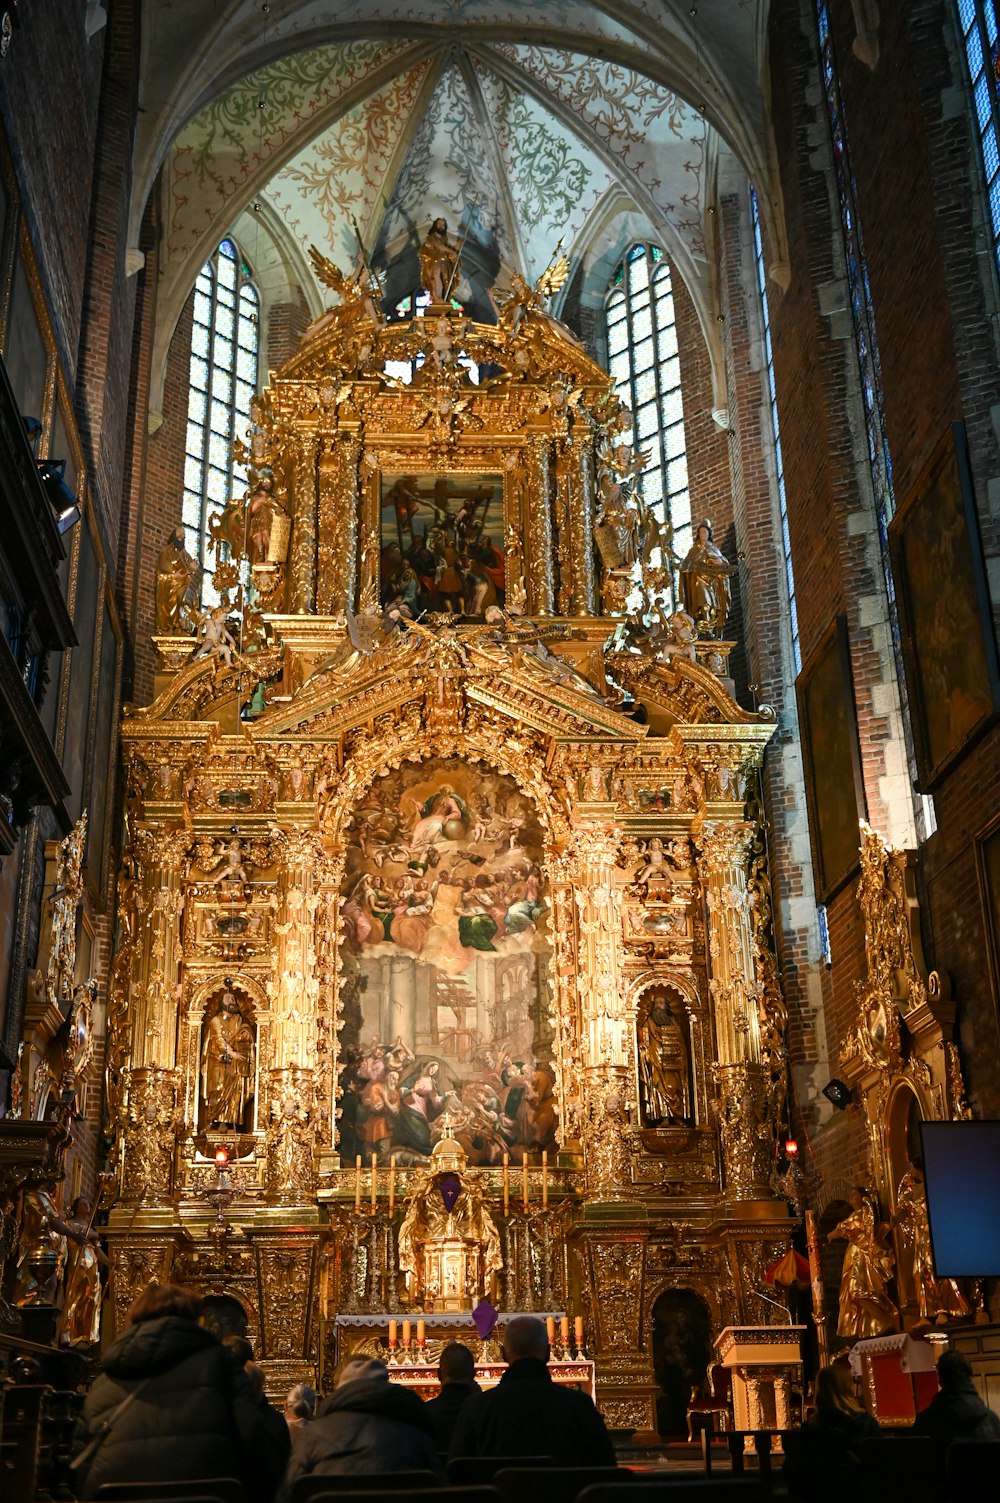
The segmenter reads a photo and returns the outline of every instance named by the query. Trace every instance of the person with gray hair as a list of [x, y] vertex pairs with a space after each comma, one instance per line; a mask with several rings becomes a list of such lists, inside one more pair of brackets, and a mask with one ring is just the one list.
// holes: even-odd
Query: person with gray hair
[[550, 1353], [546, 1327], [536, 1316], [519, 1316], [510, 1321], [503, 1333], [503, 1355], [509, 1366], [494, 1389], [469, 1398], [459, 1413], [450, 1448], [451, 1457], [482, 1456], [549, 1456], [553, 1461], [572, 1466], [616, 1466], [615, 1452], [603, 1420], [589, 1396], [554, 1383], [547, 1366]]
[[334, 1393], [319, 1405], [316, 1418], [304, 1428], [294, 1447], [278, 1503], [288, 1503], [294, 1483], [302, 1476], [333, 1476], [416, 1470], [430, 1471], [437, 1477], [442, 1477], [424, 1404], [413, 1392], [390, 1382], [387, 1366], [379, 1360], [360, 1357], [346, 1361], [337, 1372]]

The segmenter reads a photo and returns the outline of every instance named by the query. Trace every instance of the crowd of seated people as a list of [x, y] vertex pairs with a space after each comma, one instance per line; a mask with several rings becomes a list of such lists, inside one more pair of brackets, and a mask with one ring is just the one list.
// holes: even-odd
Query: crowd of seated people
[[458, 1342], [444, 1347], [439, 1364], [440, 1396], [428, 1402], [390, 1380], [386, 1364], [372, 1357], [347, 1360], [337, 1372], [334, 1391], [317, 1405], [314, 1389], [302, 1383], [289, 1390], [283, 1415], [265, 1397], [263, 1371], [254, 1363], [251, 1343], [236, 1335], [219, 1339], [200, 1322], [200, 1300], [182, 1287], [153, 1285], [132, 1304], [125, 1331], [104, 1356], [101, 1372], [88, 1393], [77, 1429], [73, 1473], [79, 1499], [94, 1499], [103, 1485], [239, 1480], [248, 1503], [288, 1503], [299, 1478], [415, 1471], [444, 1484], [447, 1457], [542, 1457], [576, 1466], [615, 1467], [615, 1453], [603, 1420], [589, 1396], [555, 1385], [548, 1371], [549, 1346], [544, 1322], [529, 1316], [517, 1317], [506, 1326], [503, 1352], [508, 1365], [497, 1387], [484, 1393], [476, 1384], [473, 1354]]

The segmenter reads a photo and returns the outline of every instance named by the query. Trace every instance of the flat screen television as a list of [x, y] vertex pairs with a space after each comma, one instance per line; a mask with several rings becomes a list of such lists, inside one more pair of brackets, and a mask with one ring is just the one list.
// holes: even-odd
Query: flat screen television
[[934, 1267], [937, 1277], [987, 1278], [1000, 1275], [1000, 1121], [923, 1122], [921, 1126], [925, 1180]]

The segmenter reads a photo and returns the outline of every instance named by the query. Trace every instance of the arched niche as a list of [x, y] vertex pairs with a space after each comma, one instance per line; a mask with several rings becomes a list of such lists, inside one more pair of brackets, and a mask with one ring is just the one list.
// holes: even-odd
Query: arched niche
[[654, 1300], [651, 1311], [651, 1345], [654, 1375], [659, 1391], [657, 1397], [657, 1424], [661, 1436], [687, 1436], [687, 1408], [693, 1388], [702, 1388], [713, 1360], [713, 1318], [711, 1309], [703, 1294], [690, 1286], [665, 1288]]
[[237, 979], [227, 977], [210, 989], [203, 1003], [197, 1050], [196, 1145], [202, 1146], [208, 1134], [249, 1134], [258, 1130], [258, 1107], [260, 1099], [260, 1057], [257, 1009], [249, 990]]
[[647, 1128], [696, 1125], [696, 1113], [691, 1033], [687, 996], [677, 985], [664, 979], [646, 984], [636, 999], [636, 1055], [640, 1122]]
[[556, 1149], [554, 1038], [549, 999], [552, 948], [549, 933], [550, 899], [544, 864], [545, 834], [535, 802], [513, 776], [480, 759], [433, 755], [382, 771], [367, 786], [344, 821], [345, 862], [341, 890], [340, 1150], [343, 1161], [422, 1163], [444, 1132], [460, 1140], [472, 1165], [500, 1164], [506, 1152], [516, 1164]]

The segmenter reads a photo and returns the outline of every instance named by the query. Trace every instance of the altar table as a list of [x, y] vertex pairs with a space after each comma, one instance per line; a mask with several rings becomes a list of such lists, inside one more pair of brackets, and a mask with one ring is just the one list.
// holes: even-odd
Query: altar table
[[860, 1341], [852, 1347], [849, 1360], [852, 1372], [861, 1379], [863, 1396], [866, 1407], [882, 1426], [910, 1426], [917, 1413], [929, 1403], [938, 1389], [935, 1354], [932, 1343], [904, 1332], [884, 1335]]

